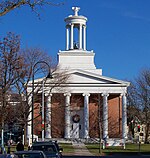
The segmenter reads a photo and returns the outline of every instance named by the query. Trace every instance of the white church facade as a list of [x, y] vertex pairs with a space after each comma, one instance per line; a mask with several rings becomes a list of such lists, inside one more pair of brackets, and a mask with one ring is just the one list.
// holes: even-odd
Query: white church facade
[[[70, 76], [64, 87], [63, 93], [56, 90], [55, 88], [51, 90], [51, 93], [46, 93], [50, 87], [46, 87], [45, 94], [45, 117], [45, 138], [67, 138], [65, 139], [83, 138], [88, 139], [86, 138], [98, 137], [99, 133], [99, 121], [101, 121], [102, 133], [103, 139], [114, 137], [127, 138], [127, 118], [126, 99], [127, 87], [129, 86], [129, 82], [124, 81], [104, 76], [102, 73], [102, 69], [97, 69], [95, 65], [94, 60], [95, 52], [86, 50], [86, 27], [87, 17], [79, 15], [79, 7], [73, 7], [74, 15], [71, 15], [65, 18], [66, 28], [66, 50], [58, 52], [58, 69], [62, 71], [67, 71]], [[32, 133], [31, 128], [31, 121], [27, 129], [27, 134], [30, 138]], [[41, 129], [37, 127], [34, 134], [38, 135], [37, 131]], [[74, 42], [76, 36], [79, 42]], [[31, 91], [31, 87], [28, 87], [29, 91]], [[31, 115], [28, 116], [31, 118]], [[59, 100], [61, 97], [61, 101]]]

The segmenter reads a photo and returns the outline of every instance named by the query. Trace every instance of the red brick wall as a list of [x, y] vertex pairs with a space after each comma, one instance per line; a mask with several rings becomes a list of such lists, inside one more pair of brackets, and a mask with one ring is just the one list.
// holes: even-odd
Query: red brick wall
[[98, 95], [90, 95], [89, 106], [89, 129], [90, 127], [89, 133], [90, 137], [95, 138], [99, 137], [99, 126], [98, 122], [99, 118], [97, 117], [99, 117], [98, 112]]
[[[122, 128], [121, 117], [122, 119], [122, 105], [121, 100], [119, 96], [120, 95], [111, 95], [110, 93], [110, 96], [108, 98], [108, 131], [109, 129], [108, 133], [110, 138], [119, 138], [121, 136]], [[98, 122], [99, 118], [98, 111], [98, 95], [92, 95], [90, 96], [89, 111], [89, 115], [90, 121], [89, 119], [90, 125], [90, 137], [99, 137], [99, 127]], [[101, 122], [100, 124], [102, 130], [102, 115], [103, 117], [102, 110], [102, 98], [100, 95], [100, 118]]]
[[41, 127], [42, 119], [40, 111], [41, 110], [40, 106], [41, 108], [41, 104], [39, 103], [35, 103], [34, 106], [34, 119], [35, 117], [34, 122], [34, 134], [39, 136], [40, 137], [41, 137], [41, 133], [42, 129]]
[[122, 107], [119, 95], [118, 96], [114, 95], [110, 95], [109, 97], [108, 104], [108, 120], [109, 124], [108, 122], [109, 126], [108, 125], [109, 129], [109, 135], [110, 139], [111, 137], [113, 138], [117, 138], [121, 136], [121, 118], [120, 120], [121, 116], [121, 109]]
[[[53, 94], [52, 97], [52, 137], [55, 138], [62, 138], [64, 137], [65, 125], [65, 98], [63, 94]], [[111, 137], [116, 138], [121, 136], [121, 128], [122, 108], [122, 104], [119, 95], [112, 95], [110, 94], [108, 98], [108, 109], [109, 135], [110, 139]], [[89, 126], [90, 130], [89, 131], [90, 137], [95, 138], [99, 137], [99, 128], [98, 123], [99, 125], [98, 105], [98, 95], [96, 94], [92, 94], [90, 95], [89, 104]], [[73, 107], [83, 107], [84, 103], [84, 98], [83, 96], [79, 94], [75, 95], [72, 94], [71, 99], [71, 109], [73, 109]], [[40, 136], [41, 135], [40, 130], [41, 132], [41, 117], [38, 117], [34, 122], [35, 135], [36, 134]], [[35, 117], [39, 115], [39, 108], [40, 110], [39, 104], [36, 104], [34, 105], [38, 107], [35, 110], [34, 115]], [[102, 98], [100, 95], [100, 109], [101, 123], [102, 121]]]
[[57, 95], [53, 94], [52, 99], [52, 137], [55, 138], [62, 138], [64, 137], [64, 133], [65, 125], [64, 127], [65, 121], [64, 123], [65, 117], [65, 109], [64, 111], [65, 107], [64, 107], [65, 105], [64, 104], [65, 102], [63, 94], [61, 94]]

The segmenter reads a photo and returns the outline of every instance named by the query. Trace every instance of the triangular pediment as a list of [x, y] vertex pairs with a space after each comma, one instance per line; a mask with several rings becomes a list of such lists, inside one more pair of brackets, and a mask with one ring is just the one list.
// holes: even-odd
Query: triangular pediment
[[70, 72], [70, 76], [69, 83], [74, 83], [89, 84], [99, 84], [106, 85], [104, 84], [112, 85], [110, 84], [117, 85], [118, 85], [122, 84], [127, 85], [130, 83], [125, 81], [115, 79], [113, 78], [108, 77], [100, 75], [96, 73], [94, 73], [90, 71], [77, 70], [73, 70], [71, 71]]

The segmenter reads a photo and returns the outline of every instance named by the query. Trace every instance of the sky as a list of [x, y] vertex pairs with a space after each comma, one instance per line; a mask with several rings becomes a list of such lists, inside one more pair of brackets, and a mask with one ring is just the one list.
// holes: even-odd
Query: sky
[[64, 18], [70, 15], [74, 14], [71, 8], [74, 6], [80, 7], [79, 15], [85, 16], [88, 18], [87, 25], [87, 50], [93, 50], [95, 54], [95, 64], [97, 68], [103, 70], [103, 75], [109, 77], [122, 80], [134, 80], [134, 78], [138, 76], [140, 71], [145, 68], [150, 68], [150, 4], [150, 0], [53, 0], [52, 2], [58, 3], [59, 2], [64, 2], [64, 5], [57, 6], [46, 6], [38, 10], [40, 14], [40, 18], [39, 19], [33, 11], [27, 6], [21, 7], [12, 11], [8, 14], [0, 18], [0, 38], [6, 37], [7, 32], [13, 32], [21, 36], [21, 48], [32, 47], [37, 47], [42, 49], [46, 51], [55, 61], [57, 58], [57, 54], [59, 50], [65, 50], [65, 46], [66, 34]]

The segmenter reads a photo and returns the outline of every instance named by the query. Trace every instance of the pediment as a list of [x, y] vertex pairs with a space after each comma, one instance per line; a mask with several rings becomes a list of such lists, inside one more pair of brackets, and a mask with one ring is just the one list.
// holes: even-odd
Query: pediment
[[128, 86], [129, 84], [129, 82], [124, 81], [115, 79], [113, 78], [108, 77], [100, 75], [97, 74], [90, 71], [76, 70], [72, 71], [70, 71], [70, 76], [69, 83], [76, 84], [74, 83], [87, 84], [99, 84], [104, 85], [106, 84], [111, 85], [111, 84], [115, 85], [124, 84]]

